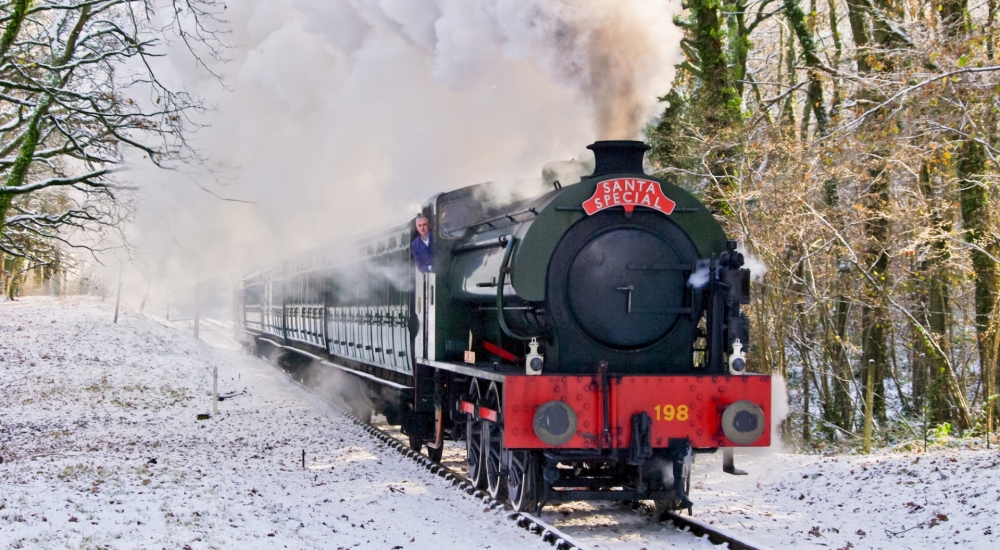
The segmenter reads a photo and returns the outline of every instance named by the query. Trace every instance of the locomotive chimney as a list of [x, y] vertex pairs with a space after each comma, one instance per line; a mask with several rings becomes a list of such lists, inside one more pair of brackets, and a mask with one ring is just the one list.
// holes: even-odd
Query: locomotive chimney
[[624, 172], [644, 174], [643, 165], [644, 152], [651, 148], [642, 141], [619, 140], [617, 141], [598, 141], [588, 146], [595, 154], [595, 169], [591, 177], [603, 176], [607, 174]]

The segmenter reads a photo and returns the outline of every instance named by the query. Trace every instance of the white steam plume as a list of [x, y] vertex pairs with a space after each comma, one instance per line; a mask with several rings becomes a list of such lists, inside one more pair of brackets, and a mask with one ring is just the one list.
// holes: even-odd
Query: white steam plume
[[[218, 106], [194, 140], [216, 169], [213, 176], [144, 170], [131, 176], [143, 182], [133, 240], [144, 254], [139, 263], [161, 280], [197, 269], [231, 280], [262, 264], [410, 216], [432, 194], [483, 181], [538, 177], [546, 162], [580, 157], [582, 147], [597, 139], [638, 138], [645, 122], [661, 108], [656, 99], [668, 91], [680, 53], [681, 32], [671, 21], [680, 8], [678, 0], [250, 0], [227, 4], [232, 28], [230, 63], [214, 69], [226, 74], [227, 92], [183, 55], [162, 58], [171, 79]], [[223, 202], [200, 188], [249, 203]]]

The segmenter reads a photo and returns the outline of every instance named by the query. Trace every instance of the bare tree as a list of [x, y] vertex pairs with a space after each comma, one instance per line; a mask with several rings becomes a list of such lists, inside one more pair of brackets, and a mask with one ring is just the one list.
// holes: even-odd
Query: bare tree
[[166, 168], [201, 160], [187, 139], [198, 128], [197, 115], [205, 110], [201, 100], [181, 89], [171, 89], [158, 76], [157, 58], [173, 45], [179, 45], [207, 70], [213, 61], [223, 61], [223, 22], [219, 16], [226, 7], [216, 0], [14, 0], [0, 6], [3, 30], [0, 47], [0, 249], [12, 256], [36, 255], [40, 248], [29, 243], [57, 240], [79, 247], [67, 239], [67, 232], [117, 226], [122, 219], [122, 194], [134, 188], [122, 171], [130, 161], [144, 161]]

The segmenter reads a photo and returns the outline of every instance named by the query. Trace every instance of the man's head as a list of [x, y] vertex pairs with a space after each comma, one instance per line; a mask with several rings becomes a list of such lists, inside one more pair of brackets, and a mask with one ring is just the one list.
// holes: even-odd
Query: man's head
[[430, 223], [429, 219], [425, 216], [421, 214], [416, 217], [415, 224], [416, 228], [420, 236], [425, 239], [427, 238], [430, 232]]

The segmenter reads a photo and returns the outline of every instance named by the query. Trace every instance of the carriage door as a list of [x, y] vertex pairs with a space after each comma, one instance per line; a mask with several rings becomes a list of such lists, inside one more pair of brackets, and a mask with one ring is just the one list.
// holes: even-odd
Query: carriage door
[[[431, 360], [435, 360], [435, 303], [436, 277], [435, 273], [422, 273], [414, 266], [413, 271], [415, 275], [415, 304], [417, 316], [419, 320], [419, 328], [415, 341], [416, 357]], [[436, 251], [438, 244], [438, 235], [434, 205], [433, 202], [423, 205], [422, 214], [432, 221], [431, 230], [433, 237], [432, 251]], [[418, 234], [411, 224], [411, 240], [416, 238]]]
[[434, 360], [434, 279], [435, 277], [433, 273], [420, 273], [423, 289], [421, 293], [422, 304], [419, 306], [423, 312], [420, 316], [420, 326], [422, 334], [417, 335], [423, 346], [421, 358]]
[[434, 273], [423, 273], [418, 270], [414, 269], [416, 276], [416, 294], [415, 298], [417, 313], [420, 324], [415, 343], [417, 357], [431, 360], [435, 359], [434, 321], [435, 317], [434, 295], [436, 286]]

